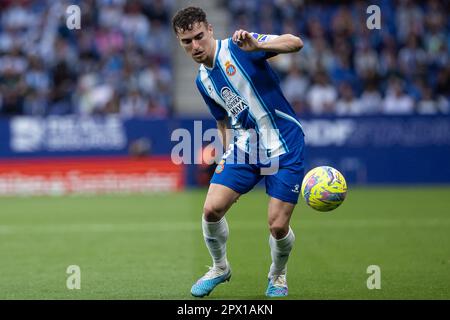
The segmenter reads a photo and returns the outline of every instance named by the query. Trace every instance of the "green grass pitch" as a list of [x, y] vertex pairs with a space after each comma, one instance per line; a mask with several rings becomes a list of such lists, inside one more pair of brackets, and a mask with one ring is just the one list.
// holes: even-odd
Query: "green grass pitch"
[[[0, 198], [0, 299], [191, 299], [190, 288], [194, 281], [206, 271], [211, 262], [202, 237], [200, 219], [206, 190], [196, 190], [175, 194], [100, 196], [9, 198]], [[318, 213], [307, 207], [302, 200], [296, 208], [291, 224], [296, 236], [296, 242], [288, 264], [289, 299], [450, 299], [450, 187], [408, 188], [378, 188], [351, 188], [344, 204], [332, 213]], [[270, 261], [267, 222], [267, 197], [262, 189], [257, 189], [242, 197], [227, 214], [230, 231], [228, 255], [233, 271], [231, 282], [220, 285], [207, 299], [265, 299], [266, 277]], [[81, 290], [69, 290], [66, 286], [67, 275], [66, 270], [69, 265], [78, 265], [81, 270]], [[381, 289], [368, 290], [366, 282], [369, 276], [366, 269], [370, 265], [378, 265], [381, 269]]]

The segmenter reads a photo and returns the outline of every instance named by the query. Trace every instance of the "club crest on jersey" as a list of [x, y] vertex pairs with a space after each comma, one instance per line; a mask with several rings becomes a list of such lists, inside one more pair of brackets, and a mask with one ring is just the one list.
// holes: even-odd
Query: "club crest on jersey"
[[226, 61], [225, 65], [225, 69], [228, 76], [233, 76], [236, 72], [236, 68], [230, 61]]
[[224, 86], [221, 90], [221, 95], [224, 100], [226, 104], [227, 108], [234, 117], [236, 117], [243, 111], [248, 108], [248, 106], [242, 98], [236, 94], [232, 92], [230, 88]]

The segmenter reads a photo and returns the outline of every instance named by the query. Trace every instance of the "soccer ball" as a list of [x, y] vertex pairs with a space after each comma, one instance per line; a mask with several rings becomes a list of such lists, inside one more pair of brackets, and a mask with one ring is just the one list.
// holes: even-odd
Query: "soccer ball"
[[302, 183], [301, 193], [305, 200], [308, 206], [318, 211], [325, 212], [333, 210], [342, 204], [347, 194], [347, 185], [344, 176], [337, 170], [332, 167], [326, 166], [320, 166], [309, 171], [305, 176]]

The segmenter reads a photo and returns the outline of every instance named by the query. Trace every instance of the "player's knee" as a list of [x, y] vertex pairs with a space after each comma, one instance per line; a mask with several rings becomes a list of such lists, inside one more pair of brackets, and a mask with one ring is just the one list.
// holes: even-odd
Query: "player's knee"
[[274, 238], [279, 239], [283, 238], [289, 231], [289, 225], [286, 225], [277, 221], [271, 221], [273, 222], [269, 222], [269, 226], [270, 232]]
[[213, 222], [218, 221], [223, 217], [225, 213], [225, 209], [218, 206], [213, 205], [209, 204], [205, 204], [204, 209], [203, 207], [203, 212], [205, 220], [209, 222]]

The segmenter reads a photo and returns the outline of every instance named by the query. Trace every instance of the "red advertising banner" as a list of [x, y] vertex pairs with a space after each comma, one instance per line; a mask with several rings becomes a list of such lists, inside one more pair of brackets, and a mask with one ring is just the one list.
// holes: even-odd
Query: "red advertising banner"
[[184, 186], [184, 175], [183, 166], [173, 164], [170, 157], [131, 158], [127, 157], [100, 157], [90, 158], [29, 159], [0, 160], [0, 195], [52, 195], [75, 194], [125, 193], [169, 192], [182, 190]]

